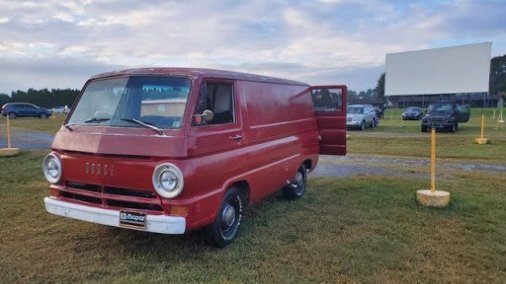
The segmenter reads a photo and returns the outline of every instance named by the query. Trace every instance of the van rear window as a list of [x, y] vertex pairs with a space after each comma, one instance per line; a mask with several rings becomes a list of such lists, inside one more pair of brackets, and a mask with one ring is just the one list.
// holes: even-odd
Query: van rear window
[[331, 112], [342, 111], [342, 89], [332, 89], [322, 88], [320, 89], [312, 89], [312, 98], [315, 111], [320, 112]]
[[126, 127], [143, 127], [132, 121], [132, 119], [163, 129], [180, 128], [192, 82], [188, 78], [163, 76], [131, 76], [93, 81], [87, 85], [68, 123], [92, 125], [100, 125]]

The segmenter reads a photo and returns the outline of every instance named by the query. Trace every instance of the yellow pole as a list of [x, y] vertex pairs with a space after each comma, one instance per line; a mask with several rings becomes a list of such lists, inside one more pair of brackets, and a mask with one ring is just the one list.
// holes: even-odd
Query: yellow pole
[[7, 118], [6, 124], [7, 128], [7, 148], [11, 149], [11, 138], [10, 134], [11, 136], [10, 129], [10, 122], [9, 115], [6, 116]]
[[482, 114], [481, 119], [481, 131], [480, 138], [483, 139], [484, 137], [483, 138], [484, 132], [484, 114]]
[[431, 191], [434, 193], [436, 190], [436, 129], [432, 127], [431, 134]]

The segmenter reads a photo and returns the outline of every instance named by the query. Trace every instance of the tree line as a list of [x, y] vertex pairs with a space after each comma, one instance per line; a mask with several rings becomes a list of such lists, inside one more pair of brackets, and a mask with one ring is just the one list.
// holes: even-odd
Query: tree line
[[38, 90], [32, 89], [28, 89], [28, 91], [17, 90], [12, 92], [10, 96], [6, 94], [0, 94], [0, 106], [6, 103], [13, 102], [26, 102], [35, 104], [39, 106], [47, 108], [51, 108], [57, 106], [66, 106], [71, 107], [74, 101], [77, 97], [80, 91], [81, 90], [75, 89], [42, 89]]

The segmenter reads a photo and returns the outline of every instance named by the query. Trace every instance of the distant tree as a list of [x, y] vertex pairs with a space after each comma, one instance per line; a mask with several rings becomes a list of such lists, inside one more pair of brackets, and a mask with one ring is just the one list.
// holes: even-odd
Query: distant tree
[[501, 95], [506, 100], [506, 54], [502, 56], [498, 56], [491, 59], [490, 70], [490, 94], [495, 95]]
[[356, 91], [350, 90], [347, 91], [348, 97], [349, 98], [356, 98], [358, 96]]
[[0, 93], [0, 107], [6, 103], [10, 102], [11, 100], [10, 96], [9, 96], [6, 94]]
[[20, 90], [14, 91], [11, 93], [10, 102], [27, 102], [35, 104], [43, 107], [50, 108], [57, 106], [62, 106], [66, 105], [70, 107], [73, 103], [80, 91], [76, 89], [50, 89], [52, 90], [45, 89], [37, 90], [33, 89], [29, 89], [25, 92]]
[[383, 100], [385, 96], [385, 73], [384, 71], [377, 81], [377, 84], [374, 90], [375, 92], [375, 97]]

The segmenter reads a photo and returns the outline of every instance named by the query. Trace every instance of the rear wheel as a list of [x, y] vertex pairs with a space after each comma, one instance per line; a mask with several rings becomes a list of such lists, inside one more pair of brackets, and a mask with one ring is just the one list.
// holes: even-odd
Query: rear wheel
[[372, 126], [373, 128], [378, 126], [379, 122], [379, 118], [374, 118], [372, 122]]
[[12, 112], [8, 114], [10, 119], [14, 119], [18, 116], [13, 112]]
[[294, 178], [294, 182], [292, 184], [288, 185], [283, 188], [283, 192], [284, 198], [290, 200], [294, 200], [302, 197], [304, 194], [306, 190], [307, 184], [307, 173], [305, 168], [302, 164], [298, 170]]
[[42, 113], [38, 116], [42, 119], [46, 119], [47, 117], [48, 116], [44, 113]]
[[213, 246], [221, 248], [231, 243], [236, 236], [237, 236], [241, 221], [243, 212], [243, 206], [241, 197], [238, 188], [232, 187], [225, 193], [223, 201], [214, 223], [207, 228], [207, 243]]

